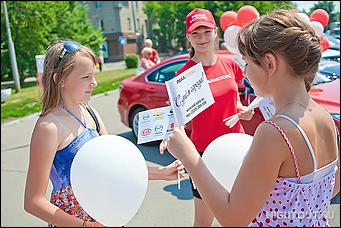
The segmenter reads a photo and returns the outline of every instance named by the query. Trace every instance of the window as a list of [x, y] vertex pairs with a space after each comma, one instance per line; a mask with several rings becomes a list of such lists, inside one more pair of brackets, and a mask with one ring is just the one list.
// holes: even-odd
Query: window
[[95, 4], [96, 4], [95, 8], [98, 9], [100, 9], [102, 6], [102, 1], [96, 1]]
[[97, 28], [101, 28], [101, 31], [105, 30], [104, 29], [104, 24], [103, 20], [98, 20], [97, 23]]
[[120, 4], [125, 7], [129, 7], [129, 2], [127, 1], [119, 1], [119, 5]]
[[174, 78], [177, 72], [187, 61], [187, 59], [177, 62], [173, 63], [172, 63], [156, 70], [147, 76], [148, 81], [151, 82], [155, 82], [164, 84], [165, 82]]
[[140, 31], [140, 21], [137, 17], [137, 30]]
[[131, 19], [132, 18], [127, 18], [128, 28], [129, 32], [130, 31], [132, 30]]

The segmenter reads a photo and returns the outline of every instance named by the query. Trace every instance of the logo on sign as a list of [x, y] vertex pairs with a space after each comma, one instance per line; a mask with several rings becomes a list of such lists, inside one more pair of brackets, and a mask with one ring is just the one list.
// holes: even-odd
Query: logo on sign
[[165, 113], [160, 112], [153, 115], [154, 116], [160, 116], [164, 114]]
[[148, 113], [147, 115], [143, 116], [142, 119], [145, 120], [146, 120], [150, 117]]
[[145, 129], [141, 131], [141, 135], [144, 136], [146, 136], [150, 134], [152, 130], [148, 128], [149, 129]]
[[158, 125], [155, 127], [155, 131], [158, 132], [162, 131], [163, 130], [163, 126], [162, 125]]

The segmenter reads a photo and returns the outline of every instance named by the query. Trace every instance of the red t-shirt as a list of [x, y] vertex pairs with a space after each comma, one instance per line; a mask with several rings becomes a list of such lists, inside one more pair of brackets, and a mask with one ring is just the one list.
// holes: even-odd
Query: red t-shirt
[[[141, 61], [141, 66], [146, 69], [148, 69], [156, 64], [150, 59], [142, 58]], [[144, 67], [145, 65], [146, 67], [146, 68]]]
[[[159, 54], [158, 53], [156, 49], [152, 48], [152, 53], [150, 59], [155, 63], [156, 63], [155, 60], [155, 56]], [[142, 58], [142, 50], [140, 53], [140, 58]]]
[[[244, 130], [239, 120], [231, 129], [222, 121], [226, 118], [237, 113], [237, 108], [236, 108], [238, 92], [238, 87], [237, 83], [243, 78], [242, 70], [236, 62], [228, 57], [217, 54], [217, 60], [215, 64], [210, 66], [203, 66], [204, 70], [212, 92], [215, 102], [209, 107], [192, 119], [192, 130], [190, 138], [199, 152], [204, 152], [207, 146], [215, 139], [222, 135], [229, 133], [244, 133]], [[177, 72], [176, 76], [193, 66], [198, 64], [192, 60], [188, 60], [188, 62], [181, 68]]]

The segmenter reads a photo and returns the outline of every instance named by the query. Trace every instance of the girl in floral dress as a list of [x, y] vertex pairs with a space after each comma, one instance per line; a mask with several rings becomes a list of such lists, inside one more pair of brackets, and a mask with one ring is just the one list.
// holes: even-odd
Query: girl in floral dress
[[[29, 213], [47, 222], [51, 226], [61, 226], [65, 227], [76, 226], [90, 227], [103, 225], [96, 221], [82, 209], [75, 197], [70, 184], [70, 171], [72, 162], [79, 149], [92, 138], [108, 134], [101, 118], [95, 109], [92, 109], [98, 121], [99, 128], [97, 132], [95, 120], [87, 109], [85, 103], [89, 101], [93, 90], [97, 85], [94, 75], [96, 71], [97, 58], [92, 50], [72, 40], [58, 39], [47, 49], [44, 62], [44, 70], [42, 78], [43, 84], [42, 111], [33, 131], [30, 146], [30, 158], [25, 190], [24, 209]], [[178, 170], [182, 178], [184, 174], [183, 166], [178, 160], [165, 167], [148, 167], [148, 179], [177, 180]], [[49, 178], [54, 186], [49, 203], [45, 197]]]

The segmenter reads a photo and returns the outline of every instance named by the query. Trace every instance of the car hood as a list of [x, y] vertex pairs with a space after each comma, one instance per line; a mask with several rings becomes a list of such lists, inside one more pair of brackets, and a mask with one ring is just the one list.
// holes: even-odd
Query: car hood
[[330, 113], [340, 113], [340, 79], [337, 79], [330, 82], [320, 84], [313, 86], [309, 92], [309, 94], [313, 100], [314, 100], [327, 110]]

